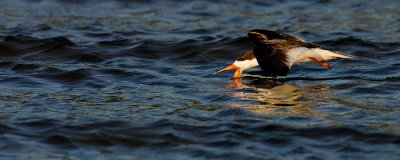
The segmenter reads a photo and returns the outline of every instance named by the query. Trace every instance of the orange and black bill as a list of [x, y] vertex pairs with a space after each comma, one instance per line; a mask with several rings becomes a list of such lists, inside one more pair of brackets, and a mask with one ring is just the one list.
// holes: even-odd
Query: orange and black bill
[[237, 78], [239, 77], [241, 73], [240, 68], [233, 64], [231, 65], [230, 65], [227, 67], [218, 71], [215, 72], [211, 75], [214, 75], [222, 72], [225, 71], [237, 69], [235, 73], [233, 78]]

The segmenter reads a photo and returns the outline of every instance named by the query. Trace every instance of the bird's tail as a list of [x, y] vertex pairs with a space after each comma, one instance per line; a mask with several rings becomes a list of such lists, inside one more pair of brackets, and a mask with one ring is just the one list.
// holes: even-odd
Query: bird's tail
[[319, 56], [321, 60], [328, 60], [332, 59], [341, 58], [352, 59], [353, 57], [346, 55], [342, 53], [336, 52], [331, 51], [318, 48], [313, 48], [315, 49], [311, 49], [315, 52], [318, 53]]

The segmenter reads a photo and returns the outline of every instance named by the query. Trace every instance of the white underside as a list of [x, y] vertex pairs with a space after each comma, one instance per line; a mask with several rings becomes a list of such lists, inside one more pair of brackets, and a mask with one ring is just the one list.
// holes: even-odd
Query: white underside
[[254, 67], [259, 66], [259, 65], [256, 58], [254, 58], [250, 60], [239, 61], [235, 61], [233, 64], [239, 67], [240, 67], [241, 71], [243, 71]]
[[306, 62], [313, 61], [308, 57], [312, 57], [318, 60], [322, 61], [334, 59], [339, 58], [352, 58], [352, 57], [337, 53], [331, 51], [318, 48], [312, 48], [300, 47], [299, 47], [291, 49], [288, 53], [288, 66], [292, 66], [294, 64], [292, 63], [302, 62]]

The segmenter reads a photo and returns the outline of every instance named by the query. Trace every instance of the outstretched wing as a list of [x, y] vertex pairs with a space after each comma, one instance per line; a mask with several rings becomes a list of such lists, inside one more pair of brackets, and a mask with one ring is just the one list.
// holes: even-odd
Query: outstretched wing
[[289, 62], [286, 53], [286, 49], [278, 46], [284, 45], [283, 44], [287, 43], [286, 40], [265, 40], [265, 42], [261, 42], [254, 45], [254, 47], [253, 51], [256, 58], [261, 68], [268, 74], [276, 75], [281, 76], [286, 76], [290, 68]]
[[254, 40], [251, 38], [255, 36], [253, 35], [261, 34], [265, 36], [264, 38], [271, 40], [276, 39], [280, 39], [289, 41], [294, 42], [305, 42], [305, 41], [297, 37], [290, 35], [273, 31], [260, 29], [256, 29], [249, 31], [248, 36], [248, 37], [254, 41], [255, 39]]
[[289, 72], [290, 68], [295, 61], [295, 57], [287, 53], [292, 49], [298, 47], [311, 48], [315, 48], [319, 47], [294, 36], [282, 33], [266, 30], [257, 29], [249, 31], [248, 35], [249, 39], [254, 42], [254, 47], [253, 51], [256, 58], [261, 68], [266, 72], [274, 75], [285, 76]]

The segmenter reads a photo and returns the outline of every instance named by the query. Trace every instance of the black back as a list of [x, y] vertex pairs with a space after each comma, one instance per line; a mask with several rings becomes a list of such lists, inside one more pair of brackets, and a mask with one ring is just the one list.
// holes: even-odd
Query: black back
[[255, 29], [248, 32], [248, 36], [251, 40], [252, 38], [252, 37], [251, 33], [254, 32], [262, 34], [266, 36], [268, 40], [279, 39], [286, 40], [288, 41], [295, 42], [297, 41], [302, 42], [302, 40], [296, 37], [286, 34], [278, 32], [267, 30], [257, 29]]
[[288, 57], [287, 53], [292, 49], [296, 47], [300, 47], [315, 48], [319, 46], [317, 46], [303, 41], [293, 36], [282, 33], [266, 30], [255, 29], [257, 30], [251, 30], [247, 35], [254, 44], [253, 52], [261, 68], [268, 74], [275, 76], [286, 76], [290, 69], [290, 65], [288, 61]]

